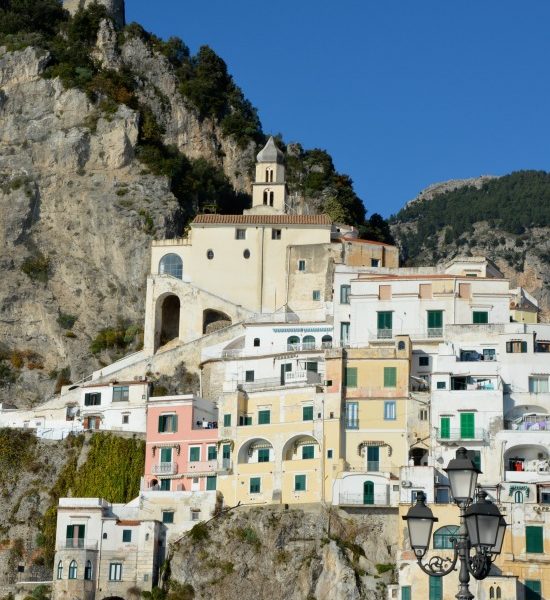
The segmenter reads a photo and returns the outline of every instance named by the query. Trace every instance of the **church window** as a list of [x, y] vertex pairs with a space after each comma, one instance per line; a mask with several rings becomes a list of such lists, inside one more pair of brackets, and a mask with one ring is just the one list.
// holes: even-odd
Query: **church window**
[[159, 266], [159, 274], [164, 275], [169, 275], [176, 278], [182, 279], [183, 265], [182, 259], [177, 255], [173, 253], [169, 253], [162, 257]]
[[250, 251], [249, 249], [245, 249], [243, 252], [243, 255], [245, 259], [249, 259], [250, 257]]
[[246, 239], [246, 229], [242, 229], [238, 228], [235, 231], [235, 239], [239, 240], [243, 240]]
[[269, 205], [272, 207], [274, 204], [274, 193], [275, 192], [271, 191], [269, 193]]
[[214, 258], [214, 253], [210, 248], [207, 252], [207, 257], [210, 261], [211, 260]]
[[266, 205], [267, 205], [268, 201], [268, 194], [267, 190], [264, 190], [263, 195], [263, 204]]

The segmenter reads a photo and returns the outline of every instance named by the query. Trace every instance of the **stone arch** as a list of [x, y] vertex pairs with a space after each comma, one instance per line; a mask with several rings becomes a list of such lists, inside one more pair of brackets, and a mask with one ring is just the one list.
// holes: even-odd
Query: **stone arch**
[[297, 454], [299, 446], [306, 445], [313, 445], [320, 446], [318, 440], [310, 434], [306, 433], [302, 433], [294, 436], [285, 442], [282, 451], [282, 460], [293, 460], [293, 457]]
[[179, 337], [181, 304], [178, 296], [171, 293], [162, 295], [157, 301], [156, 320], [157, 325], [155, 335], [155, 351], [161, 346]]
[[232, 324], [232, 320], [230, 316], [223, 312], [218, 310], [209, 308], [203, 311], [203, 329], [202, 327], [203, 335], [229, 326]]
[[270, 441], [264, 438], [252, 438], [241, 445], [237, 454], [237, 460], [239, 464], [245, 464], [251, 462], [260, 462], [257, 460], [251, 460], [253, 456], [257, 458], [257, 451], [263, 449], [269, 449], [270, 453], [270, 462], [275, 459], [273, 445]]

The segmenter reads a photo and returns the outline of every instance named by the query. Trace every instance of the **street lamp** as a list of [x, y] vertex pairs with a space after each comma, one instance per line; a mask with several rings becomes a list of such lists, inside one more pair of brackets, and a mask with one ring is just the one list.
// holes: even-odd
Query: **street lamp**
[[[469, 589], [470, 574], [478, 580], [486, 578], [489, 573], [492, 563], [501, 551], [506, 527], [506, 523], [498, 509], [487, 497], [487, 493], [482, 490], [478, 494], [478, 500], [473, 503], [479, 470], [469, 458], [466, 449], [461, 447], [456, 451], [456, 458], [451, 460], [446, 470], [448, 475], [454, 500], [460, 510], [460, 527], [456, 537], [450, 539], [453, 546], [453, 558], [437, 556], [431, 557], [427, 564], [422, 564], [422, 559], [429, 547], [433, 525], [438, 519], [434, 517], [432, 511], [425, 505], [426, 495], [422, 492], [417, 493], [417, 502], [403, 518], [407, 523], [411, 545], [421, 570], [431, 576], [442, 577], [453, 571], [459, 558], [461, 562], [459, 573], [459, 589], [456, 600], [475, 600]], [[470, 557], [470, 549], [474, 549], [475, 553]]]

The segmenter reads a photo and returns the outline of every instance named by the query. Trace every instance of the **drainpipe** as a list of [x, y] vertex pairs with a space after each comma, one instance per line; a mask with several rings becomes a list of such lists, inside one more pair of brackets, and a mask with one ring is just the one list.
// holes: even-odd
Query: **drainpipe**
[[103, 513], [101, 516], [101, 529], [100, 538], [98, 541], [98, 555], [97, 574], [96, 589], [100, 590], [99, 589], [100, 582], [101, 566], [102, 543], [103, 537], [103, 530], [104, 524]]

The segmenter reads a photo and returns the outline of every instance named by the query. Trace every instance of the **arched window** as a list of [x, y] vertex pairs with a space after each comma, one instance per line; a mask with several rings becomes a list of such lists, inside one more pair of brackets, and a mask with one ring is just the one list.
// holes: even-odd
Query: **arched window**
[[72, 560], [69, 566], [68, 579], [77, 579], [77, 562], [74, 560]]
[[398, 344], [398, 350], [405, 350], [405, 342], [403, 341], [399, 341]]
[[254, 338], [253, 342], [253, 346], [255, 347], [259, 347], [260, 345], [260, 338]]
[[268, 194], [267, 190], [264, 190], [263, 195], [263, 204], [266, 205], [268, 204]]
[[61, 560], [58, 562], [57, 569], [57, 579], [60, 580], [63, 578], [63, 563]]
[[84, 575], [84, 579], [87, 580], [91, 580], [92, 578], [92, 564], [90, 560], [87, 560], [85, 566]]
[[324, 335], [322, 338], [322, 347], [325, 348], [331, 348], [332, 346], [332, 336], [328, 335]]
[[289, 336], [287, 339], [287, 350], [297, 350], [299, 347], [300, 341], [298, 336]]
[[490, 600], [495, 598], [495, 591], [493, 586], [490, 586], [489, 591], [489, 596]]
[[269, 205], [272, 207], [274, 204], [274, 193], [275, 192], [271, 191], [269, 193]]
[[159, 269], [159, 273], [162, 275], [169, 275], [177, 278], [182, 279], [183, 269], [183, 263], [181, 258], [177, 254], [170, 253], [163, 256], [160, 262]]
[[496, 598], [497, 600], [501, 599], [501, 588], [498, 586], [497, 585], [496, 592]]
[[517, 503], [523, 503], [524, 501], [524, 496], [522, 491], [518, 490], [514, 492], [514, 502]]
[[303, 338], [302, 343], [302, 348], [305, 349], [314, 349], [315, 347], [315, 337], [311, 335], [308, 335]]
[[435, 531], [433, 535], [434, 540], [433, 545], [434, 549], [453, 549], [453, 544], [449, 538], [455, 538], [458, 534], [459, 527], [457, 526], [451, 525], [442, 527]]

